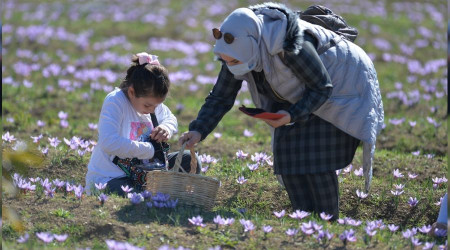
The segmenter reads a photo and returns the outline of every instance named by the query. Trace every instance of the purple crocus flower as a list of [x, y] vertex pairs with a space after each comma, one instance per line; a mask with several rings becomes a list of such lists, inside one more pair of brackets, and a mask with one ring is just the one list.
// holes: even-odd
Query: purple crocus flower
[[243, 159], [247, 158], [248, 154], [249, 153], [244, 153], [242, 150], [238, 150], [236, 153], [236, 157], [239, 159]]
[[420, 228], [417, 229], [422, 233], [427, 234], [432, 228], [432, 226], [430, 225], [425, 225]]
[[68, 237], [68, 234], [64, 234], [60, 235], [55, 234], [53, 235], [56, 240], [60, 242], [64, 242]]
[[316, 233], [318, 234], [314, 236], [319, 242], [323, 240], [324, 239], [331, 240], [331, 238], [335, 235], [331, 233], [327, 230], [320, 230]]
[[237, 183], [242, 185], [243, 184], [247, 182], [247, 178], [246, 180], [243, 176], [241, 176], [237, 179]]
[[49, 154], [48, 153], [49, 148], [47, 147], [41, 150], [41, 152], [45, 155]]
[[213, 220], [213, 222], [219, 225], [223, 225], [225, 224], [225, 220], [219, 215], [217, 215]]
[[302, 232], [307, 235], [310, 235], [314, 233], [313, 223], [314, 222], [310, 221], [306, 223], [302, 223], [301, 228]]
[[55, 189], [57, 188], [50, 189], [52, 188], [47, 188], [44, 190], [44, 194], [48, 197], [49, 197], [53, 198], [55, 193]]
[[43, 137], [43, 136], [41, 133], [40, 135], [35, 137], [33, 136], [29, 136], [33, 139], [33, 143], [39, 143], [40, 139], [44, 138]]
[[403, 184], [393, 184], [394, 188], [397, 190], [401, 190], [406, 186]]
[[416, 156], [420, 155], [420, 150], [412, 152], [413, 155]]
[[15, 135], [10, 134], [9, 131], [7, 132], [6, 133], [2, 135], [2, 139], [7, 142], [12, 142], [16, 140], [17, 139], [13, 136]]
[[132, 191], [134, 189], [130, 187], [127, 185], [125, 186], [121, 186], [121, 188], [124, 192], [128, 193]]
[[388, 227], [391, 232], [394, 232], [398, 230], [399, 228], [400, 227], [393, 224], [389, 224]]
[[410, 179], [414, 179], [419, 176], [417, 175], [419, 174], [409, 173], [408, 173], [408, 178]]
[[106, 243], [108, 247], [108, 249], [113, 250], [122, 250], [126, 249], [135, 250], [142, 250], [145, 248], [140, 248], [133, 245], [127, 242], [122, 242], [111, 240], [105, 240]]
[[68, 118], [68, 114], [63, 111], [61, 111], [58, 113], [58, 117], [62, 120], [66, 120]]
[[209, 166], [202, 166], [200, 170], [201, 170], [202, 173], [205, 173], [209, 168]]
[[102, 206], [104, 205], [105, 201], [107, 201], [108, 197], [106, 194], [102, 193], [101, 193], [98, 198]]
[[241, 219], [240, 222], [241, 224], [244, 228], [244, 232], [251, 231], [252, 231], [256, 228], [253, 223], [249, 220], [247, 220]]
[[416, 237], [411, 237], [411, 241], [414, 246], [418, 246], [422, 244], [419, 240], [420, 239], [414, 238]]
[[61, 120], [60, 122], [60, 126], [63, 128], [67, 128], [69, 126], [69, 122], [66, 120]]
[[49, 137], [48, 139], [50, 143], [51, 146], [55, 148], [62, 142], [56, 137], [53, 138]]
[[352, 229], [348, 230], [346, 230], [339, 236], [340, 240], [344, 242], [344, 245], [347, 241], [354, 242], [357, 240], [355, 235], [355, 231]]
[[146, 206], [149, 208], [152, 208], [153, 207], [153, 203], [150, 201], [151, 202], [146, 202]]
[[285, 216], [285, 210], [283, 210], [279, 212], [274, 211], [274, 215], [278, 218], [280, 218], [284, 216]]
[[409, 197], [408, 204], [411, 206], [409, 207], [414, 207], [418, 204], [418, 200], [414, 197], [413, 199], [413, 197]]
[[434, 246], [434, 242], [425, 242], [423, 247], [422, 250], [428, 250], [433, 248]]
[[40, 120], [37, 121], [37, 126], [40, 127], [44, 127], [45, 126], [45, 122], [44, 122]]
[[165, 203], [166, 202], [170, 199], [170, 195], [168, 194], [164, 194], [160, 192], [157, 192], [156, 195], [152, 196], [151, 200], [152, 199], [154, 201], [161, 202]]
[[95, 187], [99, 190], [102, 190], [106, 188], [107, 184], [108, 183], [95, 183]]
[[399, 196], [405, 191], [403, 190], [400, 191], [396, 190], [391, 190], [391, 193], [395, 196]]
[[253, 164], [247, 164], [247, 167], [252, 171], [254, 171], [258, 169], [259, 165], [260, 164], [257, 163]]
[[52, 234], [48, 232], [39, 232], [41, 233], [36, 233], [37, 238], [38, 238], [44, 242], [44, 243], [48, 243], [52, 242], [54, 238], [53, 234]]
[[213, 133], [213, 136], [217, 139], [221, 138], [222, 134], [220, 133]]
[[289, 229], [284, 232], [289, 236], [293, 236], [297, 234], [298, 233], [298, 229]]
[[334, 216], [332, 215], [330, 215], [324, 212], [323, 212], [319, 214], [321, 215], [320, 216], [323, 220], [328, 221]]
[[53, 179], [53, 184], [59, 189], [61, 189], [66, 184], [65, 181], [60, 181], [59, 179], [55, 179], [54, 181]]
[[82, 185], [78, 185], [80, 186], [75, 186], [74, 188], [74, 192], [76, 197], [81, 200], [82, 198], [82, 194], [83, 196], [84, 189]]
[[357, 227], [358, 226], [362, 224], [362, 221], [358, 220], [350, 219], [352, 218], [347, 218], [346, 224]]
[[139, 193], [128, 193], [128, 197], [133, 205], [136, 205], [140, 203], [145, 200], [144, 199], [143, 196]]
[[273, 228], [272, 227], [268, 225], [264, 225], [262, 228], [264, 233], [268, 233], [272, 231]]
[[187, 220], [190, 222], [190, 223], [196, 226], [206, 227], [204, 226], [207, 226], [201, 222], [203, 222], [203, 218], [199, 215], [197, 217], [193, 217]]
[[92, 123], [88, 123], [88, 126], [90, 130], [97, 130], [98, 126], [97, 124]]
[[364, 199], [369, 195], [367, 194], [362, 191], [356, 190], [356, 192], [357, 196], [361, 199]]
[[29, 238], [29, 234], [27, 233], [25, 233], [25, 234], [18, 238], [17, 241], [19, 243], [23, 243], [27, 242]]
[[402, 178], [403, 176], [402, 172], [401, 174], [399, 170], [400, 169], [395, 169], [393, 173], [394, 177], [397, 178]]
[[145, 200], [146, 199], [151, 199], [152, 197], [152, 192], [148, 191], [149, 190], [145, 190], [141, 193]]
[[363, 176], [363, 168], [359, 168], [359, 169], [354, 170], [354, 174], [357, 176]]
[[251, 137], [255, 134], [249, 130], [245, 129], [243, 133], [244, 136], [247, 137]]
[[412, 127], [415, 127], [417, 122], [415, 121], [409, 121], [409, 125]]
[[178, 199], [174, 199], [176, 200], [170, 200], [166, 202], [166, 207], [169, 208], [175, 208], [178, 203]]
[[305, 211], [297, 210], [296, 211], [289, 215], [292, 218], [301, 220], [302, 219], [310, 215], [310, 213]]
[[403, 237], [408, 239], [414, 236], [417, 232], [415, 228], [411, 229], [408, 229], [402, 232]]

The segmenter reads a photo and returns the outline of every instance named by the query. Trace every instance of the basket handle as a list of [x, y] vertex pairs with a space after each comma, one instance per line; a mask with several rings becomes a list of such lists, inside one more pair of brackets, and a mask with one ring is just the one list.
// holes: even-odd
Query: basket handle
[[[181, 147], [176, 158], [176, 160], [173, 169], [174, 172], [178, 172], [180, 168], [182, 171], [182, 172], [186, 173], [186, 172], [181, 166], [182, 159], [184, 152], [186, 144], [186, 141]], [[190, 166], [190, 174], [196, 173], [197, 167], [197, 161], [194, 149], [192, 147], [190, 150], [191, 157]]]

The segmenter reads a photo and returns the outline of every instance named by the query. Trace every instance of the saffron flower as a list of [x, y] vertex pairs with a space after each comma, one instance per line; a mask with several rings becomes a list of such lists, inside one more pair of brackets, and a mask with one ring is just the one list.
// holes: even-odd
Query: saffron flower
[[434, 242], [425, 242], [425, 243], [422, 249], [424, 250], [428, 250], [433, 248], [434, 246]]
[[29, 238], [29, 234], [27, 233], [25, 233], [25, 234], [18, 238], [17, 241], [19, 243], [23, 243], [27, 242]]
[[241, 176], [237, 179], [237, 183], [242, 185], [243, 184], [247, 182], [249, 180], [246, 179], [242, 176]]
[[194, 225], [197, 226], [205, 227], [207, 225], [203, 224], [203, 218], [199, 215], [200, 216], [189, 218], [191, 219], [188, 219], [189, 222]]
[[247, 158], [248, 154], [249, 153], [245, 153], [241, 150], [238, 150], [236, 153], [236, 154], [237, 159], [243, 159]]
[[399, 170], [400, 169], [395, 169], [393, 173], [394, 177], [397, 178], [402, 178], [403, 176], [402, 172], [401, 174]]
[[404, 191], [405, 190], [399, 191], [397, 190], [393, 191], [395, 190], [391, 190], [391, 193], [395, 196], [400, 196]]
[[244, 232], [251, 231], [252, 231], [256, 228], [253, 223], [249, 220], [247, 220], [241, 219], [240, 222], [241, 224], [244, 228]]
[[134, 189], [132, 188], [127, 185], [125, 186], [121, 186], [121, 189], [126, 193], [128, 193], [132, 191]]
[[146, 190], [141, 193], [145, 200], [146, 199], [152, 198], [152, 193], [150, 191]]
[[432, 228], [432, 226], [430, 225], [425, 225], [420, 228], [417, 229], [422, 233], [427, 234]]
[[102, 206], [104, 205], [105, 201], [107, 201], [108, 197], [106, 194], [102, 193], [103, 194], [100, 194], [98, 198]]
[[357, 176], [363, 176], [363, 168], [359, 168], [359, 169], [354, 170], [354, 174]]
[[284, 216], [285, 216], [285, 210], [283, 210], [279, 212], [275, 211], [274, 210], [274, 215], [278, 218], [280, 218]]
[[298, 229], [289, 229], [284, 232], [289, 236], [293, 236], [297, 234], [298, 233]]
[[244, 136], [247, 137], [251, 137], [255, 134], [254, 133], [246, 129], [245, 129], [243, 133]]
[[398, 230], [399, 228], [400, 227], [393, 224], [389, 224], [388, 227], [391, 232], [394, 232]]
[[170, 200], [166, 202], [166, 207], [169, 208], [175, 208], [178, 203], [178, 199], [174, 200]]
[[302, 219], [310, 215], [310, 213], [305, 211], [297, 210], [296, 211], [289, 215], [292, 218], [301, 220]]
[[49, 137], [48, 139], [50, 143], [51, 146], [55, 148], [62, 142], [56, 137], [52, 137], [54, 138]]
[[409, 207], [414, 207], [418, 204], [418, 200], [414, 197], [413, 199], [413, 197], [409, 197], [408, 204], [411, 206]]
[[74, 188], [74, 192], [76, 197], [81, 200], [82, 199], [83, 191], [84, 193], [84, 189], [80, 184], [79, 186], [75, 186]]
[[213, 222], [219, 225], [223, 225], [225, 224], [225, 220], [219, 215], [217, 215], [213, 220]]
[[411, 241], [414, 246], [418, 246], [422, 244], [419, 240], [420, 239], [414, 238], [416, 237], [411, 237]]
[[417, 232], [418, 231], [414, 228], [410, 229], [408, 229], [402, 232], [402, 235], [403, 237], [408, 239], [414, 236]]
[[258, 169], [259, 165], [260, 164], [257, 163], [253, 164], [247, 164], [247, 167], [252, 171], [254, 171]]
[[340, 240], [344, 242], [345, 245], [347, 242], [347, 241], [351, 242], [355, 242], [357, 240], [355, 235], [355, 231], [352, 229], [348, 230], [346, 230], [339, 236]]
[[56, 240], [60, 242], [64, 242], [68, 237], [68, 235], [66, 234], [59, 235], [55, 234], [53, 235]]
[[96, 130], [98, 127], [98, 125], [93, 123], [89, 123], [88, 126], [90, 130]]
[[393, 184], [394, 188], [397, 190], [401, 190], [406, 186], [403, 184]]
[[44, 127], [45, 126], [45, 122], [44, 122], [40, 120], [38, 120], [36, 124], [37, 124], [38, 127]]
[[310, 221], [307, 223], [302, 223], [301, 228], [302, 232], [307, 235], [310, 235], [314, 233], [313, 223], [314, 222]]
[[331, 240], [331, 238], [335, 235], [331, 233], [330, 233], [327, 228], [327, 230], [320, 230], [316, 233], [318, 234], [314, 236], [319, 242], [323, 240], [324, 239]]
[[15, 135], [10, 134], [9, 131], [7, 132], [6, 133], [2, 135], [2, 139], [7, 142], [12, 142], [16, 140], [17, 139], [13, 136]]
[[413, 155], [416, 156], [420, 155], [420, 150], [412, 152]]
[[136, 205], [140, 203], [145, 200], [144, 199], [143, 196], [139, 193], [128, 193], [128, 197], [133, 205]]
[[66, 120], [68, 118], [68, 114], [63, 111], [61, 111], [58, 113], [58, 117], [62, 120]]
[[272, 227], [268, 225], [264, 225], [262, 228], [264, 233], [268, 233], [272, 231], [273, 228]]
[[106, 188], [107, 184], [108, 183], [95, 183], [95, 187], [99, 190], [102, 190]]
[[321, 215], [320, 216], [323, 220], [328, 221], [333, 217], [333, 215], [325, 214], [327, 213], [323, 212], [319, 214]]
[[45, 243], [48, 243], [52, 242], [54, 238], [53, 234], [52, 234], [48, 232], [39, 232], [41, 233], [36, 233], [37, 238], [38, 238]]
[[220, 133], [213, 133], [213, 136], [217, 139], [221, 138], [222, 134]]
[[356, 190], [356, 192], [357, 196], [361, 199], [364, 199], [369, 195], [367, 194], [362, 191]]
[[43, 137], [43, 136], [41, 133], [40, 135], [35, 137], [33, 136], [29, 136], [33, 139], [33, 143], [39, 143], [40, 139], [44, 138]]
[[419, 175], [412, 173], [408, 173], [409, 180], [410, 179], [414, 179]]

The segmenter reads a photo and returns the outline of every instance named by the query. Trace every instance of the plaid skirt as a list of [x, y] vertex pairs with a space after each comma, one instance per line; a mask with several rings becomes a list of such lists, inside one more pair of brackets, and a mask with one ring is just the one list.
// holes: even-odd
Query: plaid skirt
[[360, 140], [353, 137], [342, 131], [330, 123], [311, 113], [311, 117], [306, 123], [294, 123], [293, 125], [283, 126], [275, 129], [274, 134], [273, 148], [274, 158], [274, 174], [287, 175], [312, 174], [323, 173], [344, 168], [352, 162], [354, 156]]

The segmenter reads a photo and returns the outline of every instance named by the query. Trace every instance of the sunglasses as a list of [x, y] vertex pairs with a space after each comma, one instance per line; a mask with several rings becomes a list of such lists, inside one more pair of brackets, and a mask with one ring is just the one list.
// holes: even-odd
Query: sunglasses
[[212, 30], [214, 38], [218, 40], [222, 38], [223, 35], [224, 40], [227, 44], [231, 44], [235, 39], [235, 38], [232, 34], [228, 33], [224, 33], [224, 34], [217, 28], [213, 28]]

